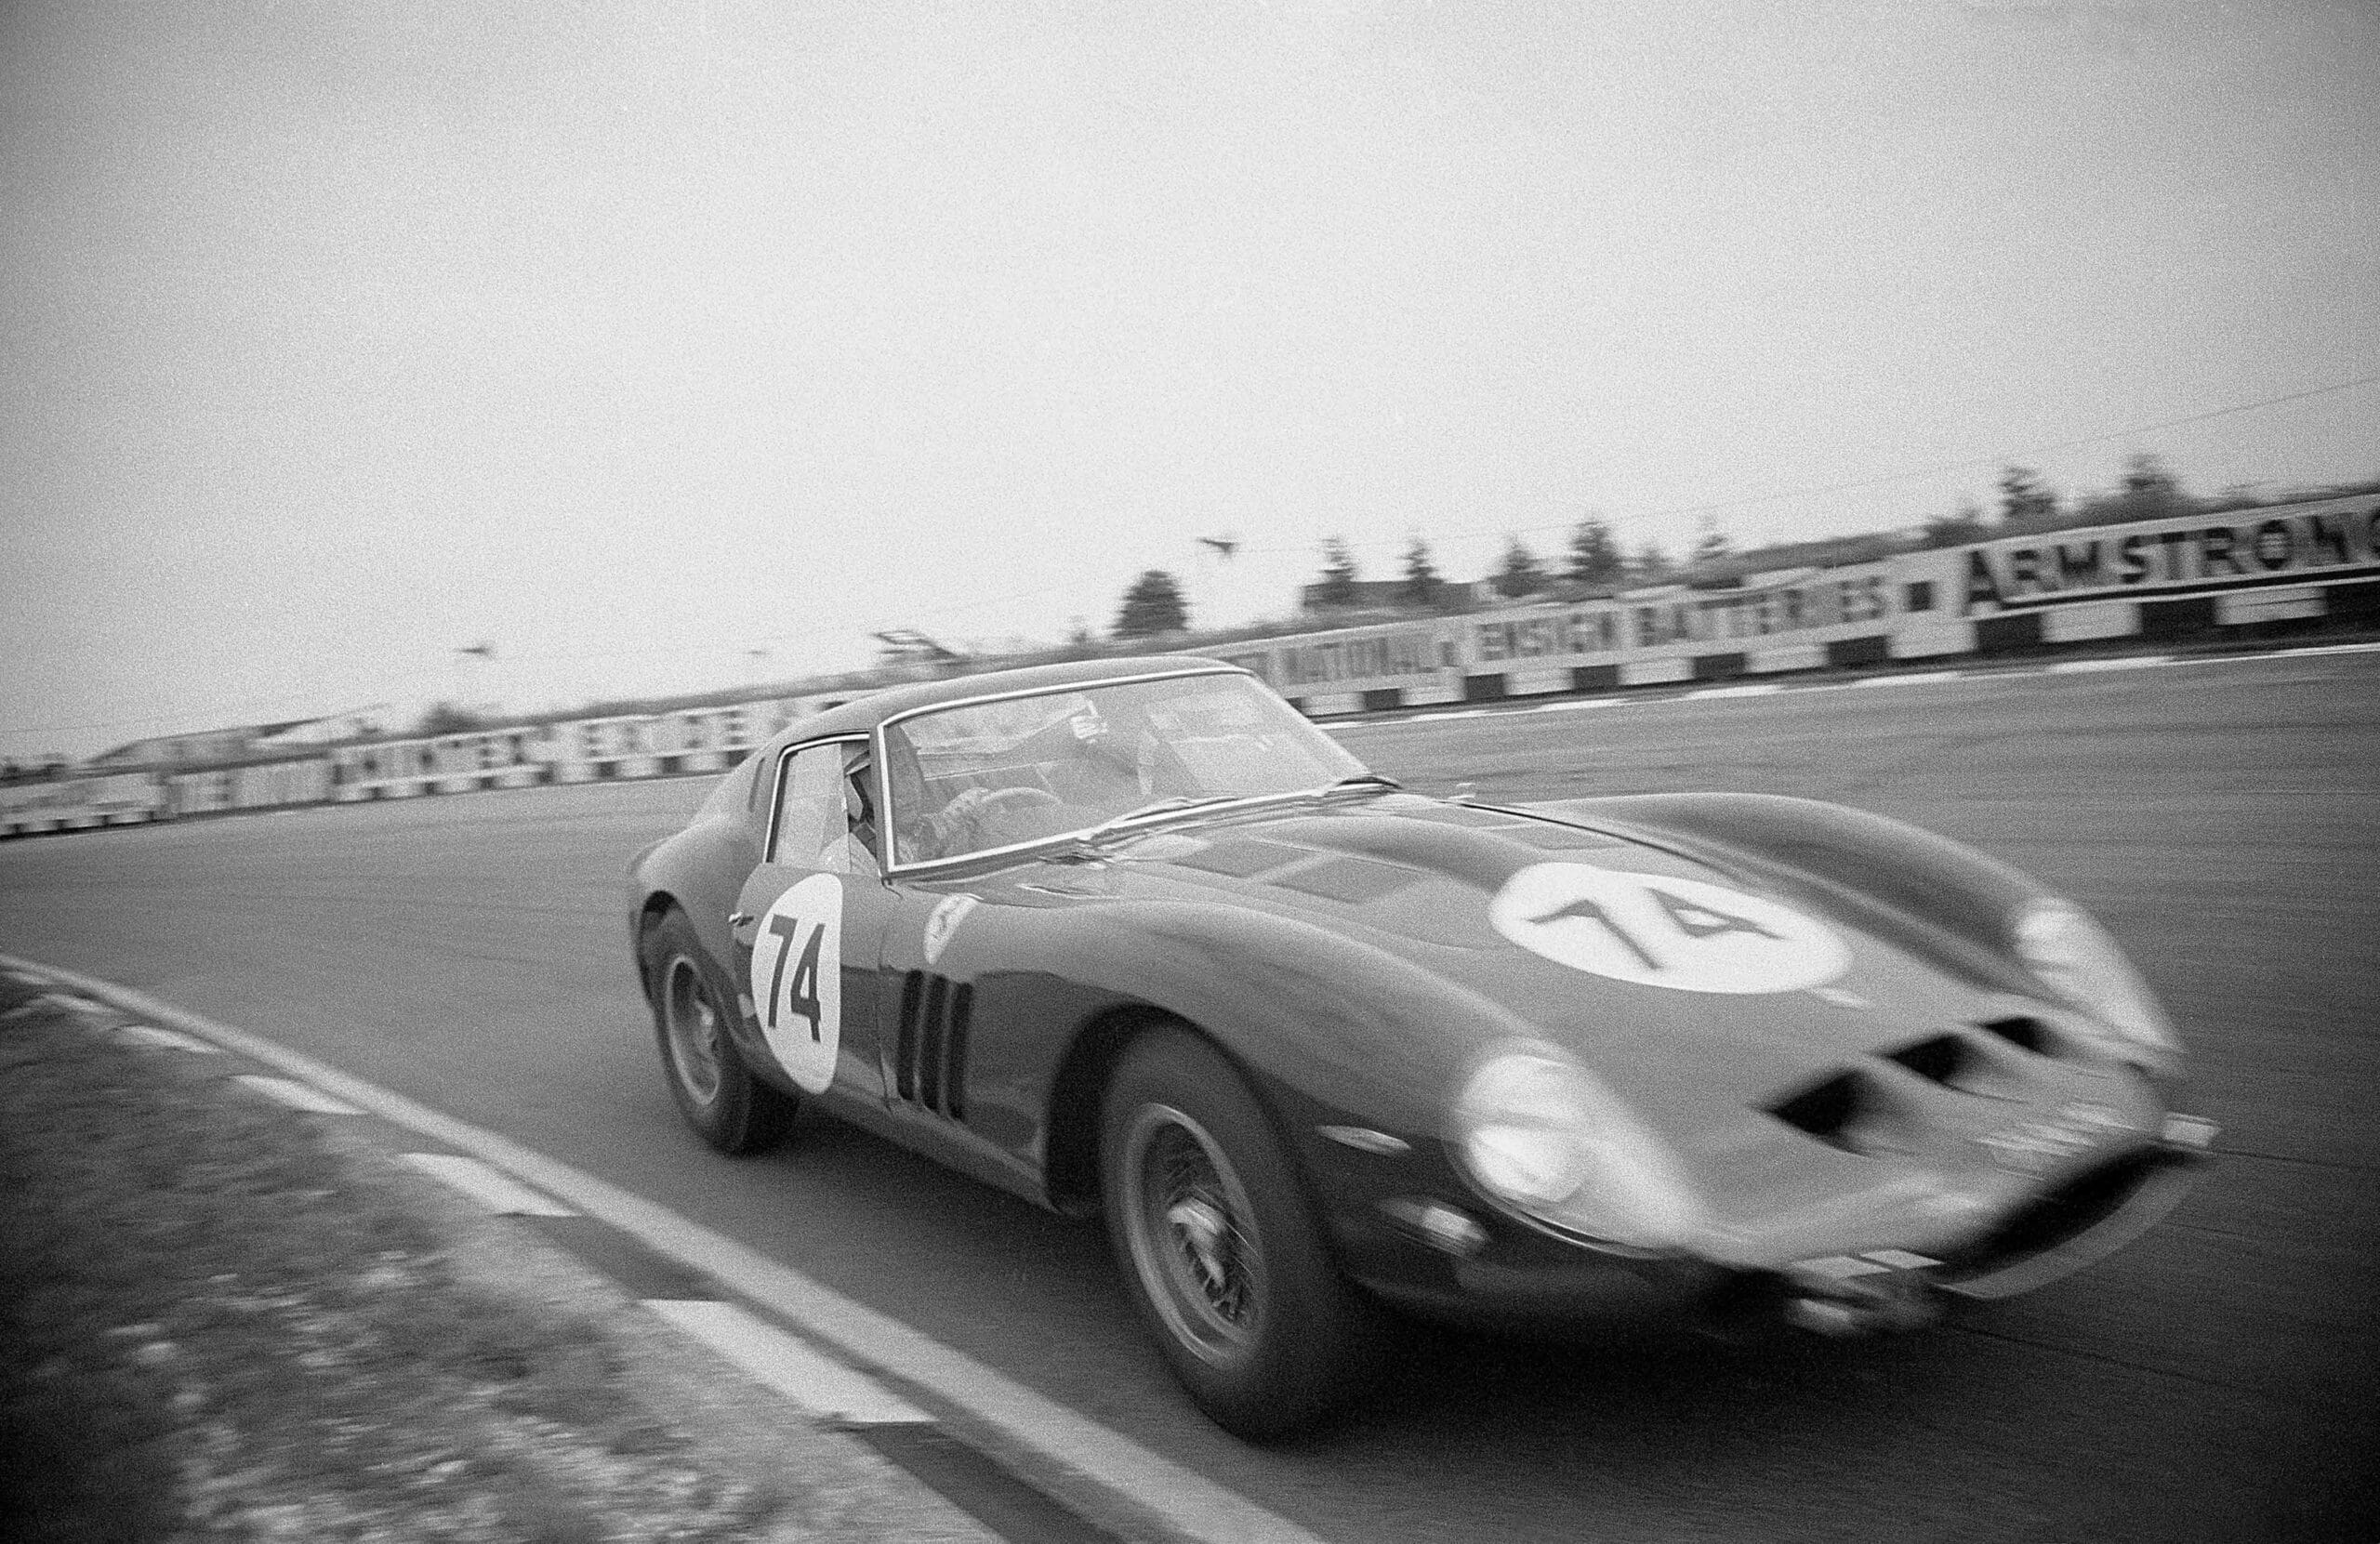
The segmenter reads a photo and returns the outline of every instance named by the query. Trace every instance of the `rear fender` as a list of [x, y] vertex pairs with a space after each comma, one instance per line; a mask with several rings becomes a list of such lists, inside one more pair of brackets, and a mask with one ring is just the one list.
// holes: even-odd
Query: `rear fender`
[[[686, 914], [703, 948], [723, 982], [738, 979], [727, 918], [734, 906], [744, 878], [755, 864], [751, 845], [738, 823], [729, 819], [698, 819], [695, 823], [643, 851], [631, 863], [628, 874], [628, 918], [632, 948], [640, 957], [643, 931], [661, 912], [673, 906]], [[652, 987], [649, 982], [641, 983], [649, 1000]]]

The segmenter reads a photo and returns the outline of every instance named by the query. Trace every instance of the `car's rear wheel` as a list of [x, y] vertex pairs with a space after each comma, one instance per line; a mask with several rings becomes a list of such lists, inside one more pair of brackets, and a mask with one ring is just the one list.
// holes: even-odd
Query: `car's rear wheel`
[[1221, 1053], [1186, 1029], [1168, 1028], [1146, 1034], [1128, 1049], [1108, 1088], [1103, 1113], [1102, 1181], [1110, 1236], [1137, 1306], [1176, 1376], [1214, 1421], [1244, 1438], [1267, 1438], [1310, 1423], [1337, 1405], [1370, 1361], [1374, 1312], [1338, 1273], [1282, 1143], [1241, 1076]]
[[730, 1039], [727, 1014], [734, 996], [719, 985], [684, 913], [672, 909], [644, 933], [641, 960], [650, 984], [657, 1041], [665, 1079], [683, 1117], [711, 1146], [728, 1154], [746, 1154], [770, 1147], [783, 1137], [796, 1110], [796, 1100], [755, 1077]]

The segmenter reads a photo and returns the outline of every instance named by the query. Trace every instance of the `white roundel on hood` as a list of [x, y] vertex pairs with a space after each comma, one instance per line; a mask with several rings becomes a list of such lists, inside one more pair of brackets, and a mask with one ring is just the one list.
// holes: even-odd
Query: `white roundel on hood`
[[1848, 970], [1852, 957], [1844, 940], [1826, 924], [1773, 901], [1700, 880], [1606, 869], [1584, 864], [1554, 862], [1530, 865], [1513, 876], [1490, 901], [1490, 921], [1502, 937], [1566, 967], [1631, 983], [1678, 990], [1724, 994], [1764, 994], [1802, 990], [1831, 981]]

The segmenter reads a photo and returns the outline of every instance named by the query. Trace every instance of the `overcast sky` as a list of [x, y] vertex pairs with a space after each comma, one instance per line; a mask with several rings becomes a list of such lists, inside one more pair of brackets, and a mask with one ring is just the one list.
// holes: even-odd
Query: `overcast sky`
[[[1286, 613], [1334, 533], [1381, 578], [1418, 532], [1451, 577], [1484, 572], [1513, 531], [1549, 554], [1584, 511], [1680, 550], [1705, 506], [1739, 544], [1911, 524], [1990, 493], [1997, 458], [2020, 457], [2069, 493], [2110, 485], [2129, 451], [2162, 452], [2193, 492], [2380, 474], [2380, 389], [2322, 389], [2380, 374], [2380, 14], [2365, 0], [2227, 5], [1327, 0], [998, 5], [714, 0], [705, 5], [13, 3], [0, 23], [0, 754], [81, 753], [144, 734], [450, 695], [526, 709], [866, 664], [874, 629], [909, 626], [954, 641], [1105, 628], [1138, 571], [1177, 572], [1200, 623]], [[1242, 542], [1230, 563], [1199, 556], [1202, 534]]]

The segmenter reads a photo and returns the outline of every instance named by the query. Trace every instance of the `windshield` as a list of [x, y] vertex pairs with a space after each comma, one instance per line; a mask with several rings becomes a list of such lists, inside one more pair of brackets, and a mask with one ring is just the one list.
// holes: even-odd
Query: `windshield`
[[1153, 804], [1181, 805], [1314, 789], [1363, 772], [1363, 765], [1256, 680], [1236, 672], [1183, 676], [1111, 685], [1091, 684], [936, 709], [894, 721], [884, 732], [895, 863], [908, 864], [959, 856], [1078, 832]]

